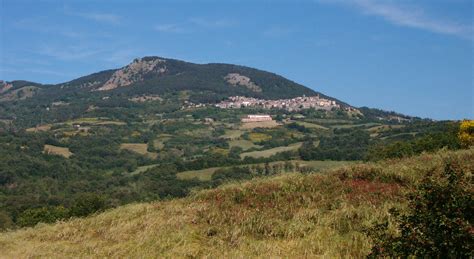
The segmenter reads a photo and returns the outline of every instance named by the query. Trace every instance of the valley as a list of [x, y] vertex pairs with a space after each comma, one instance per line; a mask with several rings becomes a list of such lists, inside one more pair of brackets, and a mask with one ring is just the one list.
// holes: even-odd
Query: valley
[[[460, 139], [461, 121], [435, 121], [364, 107], [355, 107], [271, 73], [246, 67], [224, 64], [195, 64], [171, 59], [143, 57], [120, 69], [103, 71], [56, 85], [45, 85], [23, 81], [3, 82], [0, 97], [0, 228], [0, 249], [24, 256], [49, 256], [55, 251], [67, 257], [77, 253], [87, 258], [90, 245], [97, 255], [132, 256], [134, 249], [140, 249], [147, 256], [217, 256], [216, 251], [223, 250], [229, 256], [253, 256], [257, 254], [299, 256], [359, 256], [368, 254], [371, 243], [361, 230], [378, 215], [385, 215], [389, 206], [404, 206], [401, 191], [416, 183], [427, 168], [419, 172], [413, 164], [421, 165], [424, 158], [438, 165], [445, 155], [461, 161], [472, 156], [468, 140]], [[174, 243], [179, 237], [187, 241], [182, 245], [167, 246], [151, 249], [155, 242]], [[302, 254], [291, 254], [303, 246], [309, 247], [318, 244], [318, 250], [308, 250]], [[84, 231], [83, 237], [75, 236], [76, 227]], [[179, 228], [178, 233], [170, 234], [168, 226]], [[163, 235], [161, 240], [150, 240], [150, 235]], [[65, 243], [59, 244], [54, 239], [58, 234]], [[26, 242], [24, 235], [38, 236]], [[93, 235], [89, 244], [81, 238]], [[145, 240], [142, 244], [133, 243], [135, 238]], [[33, 88], [28, 95], [17, 94]], [[248, 213], [237, 219], [240, 210]], [[142, 237], [137, 228], [148, 233]], [[44, 246], [39, 239], [47, 241], [50, 245]], [[76, 241], [82, 243], [80, 247], [73, 245]], [[123, 231], [130, 233], [121, 239]], [[117, 228], [105, 226], [113, 223]]]

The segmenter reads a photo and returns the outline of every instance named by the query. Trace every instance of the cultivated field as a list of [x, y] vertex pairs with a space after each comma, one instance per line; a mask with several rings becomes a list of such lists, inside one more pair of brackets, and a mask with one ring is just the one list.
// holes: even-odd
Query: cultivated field
[[121, 121], [114, 121], [107, 118], [97, 117], [90, 117], [88, 118], [81, 118], [67, 121], [67, 122], [64, 123], [71, 125], [76, 124], [83, 124], [102, 125], [126, 125], [126, 123]]
[[240, 127], [242, 129], [246, 129], [263, 128], [273, 128], [281, 125], [276, 122], [277, 121], [265, 121], [263, 122], [254, 122], [242, 123]]
[[207, 181], [211, 180], [211, 178], [214, 172], [219, 169], [223, 168], [225, 167], [212, 167], [214, 168], [210, 168], [199, 170], [193, 170], [177, 173], [177, 177], [180, 179], [186, 180], [196, 178], [202, 181]]
[[46, 124], [44, 125], [39, 125], [39, 126], [26, 129], [26, 132], [30, 132], [45, 131], [49, 131], [51, 129], [52, 125], [50, 124]]
[[267, 158], [275, 154], [282, 152], [296, 150], [302, 145], [302, 142], [298, 142], [287, 146], [278, 147], [265, 150], [248, 152], [241, 153], [240, 156], [242, 159], [246, 157], [261, 158]]
[[261, 148], [261, 146], [257, 145], [256, 145], [251, 141], [243, 139], [237, 139], [239, 140], [234, 140], [228, 141], [229, 145], [230, 148], [234, 147], [238, 147], [242, 148], [243, 151], [247, 150], [251, 148]]
[[[298, 123], [296, 124], [303, 126], [307, 128], [313, 129], [317, 129], [328, 130], [328, 128], [314, 123], [312, 123], [301, 121], [297, 121], [294, 123]], [[292, 122], [294, 121], [289, 121]]]
[[139, 154], [147, 156], [153, 159], [157, 158], [157, 154], [152, 152], [149, 152], [147, 151], [148, 145], [143, 143], [124, 143], [119, 147], [122, 149], [128, 150]]
[[220, 138], [228, 139], [233, 140], [238, 138], [245, 132], [241, 130], [226, 130], [224, 135], [221, 135]]
[[43, 152], [46, 154], [50, 154], [64, 156], [62, 157], [69, 158], [74, 153], [70, 152], [69, 148], [55, 146], [46, 144], [44, 147]]

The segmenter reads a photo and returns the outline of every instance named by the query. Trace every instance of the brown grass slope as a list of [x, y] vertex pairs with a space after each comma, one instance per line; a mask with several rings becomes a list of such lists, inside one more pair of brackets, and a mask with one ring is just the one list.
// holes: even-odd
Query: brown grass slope
[[136, 257], [144, 258], [167, 257], [171, 258], [194, 257], [222, 258], [233, 257], [361, 257], [369, 254], [371, 242], [363, 232], [366, 227], [388, 216], [388, 209], [392, 207], [404, 208], [405, 204], [405, 195], [428, 173], [436, 175], [442, 171], [444, 160], [455, 161], [467, 173], [471, 175], [474, 168], [474, 149], [456, 152], [441, 151], [435, 154], [426, 154], [409, 159], [385, 161], [374, 164], [359, 164], [317, 174], [290, 174], [247, 182], [230, 184], [216, 189], [201, 191], [183, 199], [125, 206], [83, 219], [76, 219], [51, 225], [41, 224], [35, 227], [0, 234], [0, 257], [9, 258], [42, 257]]

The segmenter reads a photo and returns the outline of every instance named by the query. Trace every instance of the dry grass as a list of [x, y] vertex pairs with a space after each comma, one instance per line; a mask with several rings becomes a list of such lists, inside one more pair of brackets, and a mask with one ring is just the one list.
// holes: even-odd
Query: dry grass
[[102, 125], [126, 125], [126, 123], [121, 121], [116, 121], [110, 120], [107, 118], [91, 117], [87, 117], [85, 118], [81, 118], [65, 122], [65, 123], [70, 125], [77, 124], [83, 124]]
[[40, 125], [36, 127], [28, 128], [27, 127], [26, 132], [32, 132], [45, 131], [49, 131], [51, 129], [52, 125], [50, 124], [46, 124], [44, 125]]
[[157, 157], [157, 153], [149, 152], [147, 151], [148, 145], [143, 143], [124, 143], [119, 147], [122, 149], [128, 150], [142, 155], [147, 156], [153, 159], [154, 159]]
[[281, 125], [277, 123], [278, 122], [272, 120], [272, 121], [254, 122], [242, 123], [240, 127], [242, 129], [246, 129], [263, 128], [273, 128]]
[[43, 153], [48, 154], [58, 155], [68, 158], [74, 153], [70, 152], [69, 148], [55, 146], [46, 144], [47, 145], [44, 145]]
[[265, 150], [248, 152], [241, 153], [240, 156], [242, 159], [246, 157], [261, 158], [267, 158], [275, 154], [282, 152], [296, 150], [302, 145], [302, 142], [298, 142], [287, 146], [278, 147]]
[[320, 257], [331, 258], [359, 258], [367, 256], [372, 243], [363, 232], [366, 227], [381, 219], [388, 217], [388, 209], [394, 206], [403, 209], [405, 205], [404, 194], [428, 172], [438, 174], [442, 169], [443, 161], [447, 159], [454, 160], [467, 172], [474, 171], [474, 150], [453, 152], [442, 152], [433, 155], [429, 154], [403, 160], [392, 160], [376, 164], [363, 164], [346, 167], [322, 174], [290, 174], [243, 183], [230, 184], [220, 188], [196, 193], [187, 198], [162, 202], [127, 205], [95, 216], [49, 225], [42, 224], [35, 227], [0, 234], [0, 258], [27, 258], [38, 257], [61, 258], [115, 258], [119, 257], [146, 258], [310, 258]]

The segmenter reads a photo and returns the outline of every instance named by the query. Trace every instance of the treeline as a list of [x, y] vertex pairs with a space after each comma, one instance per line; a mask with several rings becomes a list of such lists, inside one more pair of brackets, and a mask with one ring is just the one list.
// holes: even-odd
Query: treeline
[[299, 150], [300, 157], [304, 160], [369, 160], [373, 161], [390, 158], [399, 158], [412, 156], [424, 152], [434, 152], [443, 148], [454, 150], [461, 148], [461, 144], [459, 134], [460, 124], [456, 122], [434, 123], [422, 123], [413, 125], [409, 125], [402, 129], [397, 129], [391, 130], [392, 137], [395, 134], [403, 135], [403, 138], [383, 138], [372, 139], [367, 131], [359, 129], [335, 129], [333, 135], [323, 136], [319, 138], [306, 141]]

